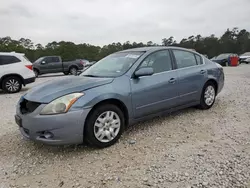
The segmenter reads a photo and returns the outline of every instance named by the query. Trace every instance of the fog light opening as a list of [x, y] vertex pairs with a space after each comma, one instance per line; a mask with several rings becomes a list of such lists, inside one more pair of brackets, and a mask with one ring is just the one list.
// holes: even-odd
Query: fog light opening
[[44, 132], [43, 137], [46, 139], [52, 139], [54, 136], [52, 133], [48, 132]]

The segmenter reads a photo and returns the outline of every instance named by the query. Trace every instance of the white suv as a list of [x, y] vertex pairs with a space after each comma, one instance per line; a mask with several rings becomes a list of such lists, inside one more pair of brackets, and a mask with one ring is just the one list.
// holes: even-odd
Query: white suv
[[12, 52], [0, 52], [0, 89], [1, 89], [9, 93], [15, 93], [20, 91], [22, 87], [22, 85], [24, 86], [35, 81], [35, 75], [32, 69], [32, 63], [26, 58], [24, 54]]

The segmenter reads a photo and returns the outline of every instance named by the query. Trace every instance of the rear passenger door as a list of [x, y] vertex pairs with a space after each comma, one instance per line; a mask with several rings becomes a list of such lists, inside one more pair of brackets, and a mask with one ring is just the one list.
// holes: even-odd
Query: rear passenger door
[[174, 56], [177, 67], [178, 81], [179, 104], [183, 105], [194, 102], [200, 100], [201, 92], [206, 79], [205, 79], [207, 75], [207, 72], [203, 63], [203, 58], [199, 55], [195, 53], [188, 51], [176, 49], [172, 50]]
[[59, 57], [51, 57], [50, 56], [51, 60], [49, 64], [49, 67], [51, 71], [51, 72], [55, 73], [58, 72], [62, 72], [63, 71], [62, 64]]

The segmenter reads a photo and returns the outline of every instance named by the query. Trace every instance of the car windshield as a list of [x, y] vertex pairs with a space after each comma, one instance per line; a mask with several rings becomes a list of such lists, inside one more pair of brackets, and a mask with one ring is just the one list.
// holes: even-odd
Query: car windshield
[[224, 59], [229, 57], [231, 54], [227, 53], [229, 54], [221, 54], [215, 58], [218, 60]]
[[40, 62], [43, 58], [44, 57], [41, 57], [34, 62], [35, 63]]
[[82, 73], [81, 76], [101, 77], [115, 77], [123, 75], [124, 73], [128, 71], [131, 67], [144, 52], [119, 52], [110, 55], [102, 59], [93, 65]]

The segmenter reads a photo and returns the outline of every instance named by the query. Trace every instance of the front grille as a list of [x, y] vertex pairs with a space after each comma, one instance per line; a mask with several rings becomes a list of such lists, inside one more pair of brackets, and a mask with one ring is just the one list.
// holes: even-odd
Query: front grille
[[31, 113], [38, 107], [42, 104], [41, 103], [29, 101], [25, 99], [23, 99], [23, 100], [20, 104], [20, 110], [22, 114], [26, 114]]

